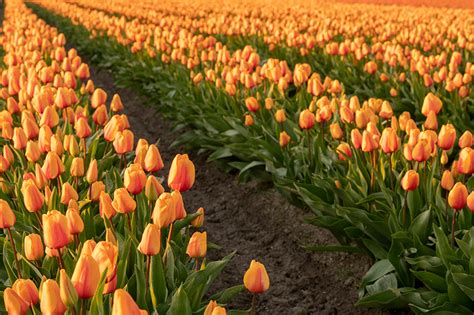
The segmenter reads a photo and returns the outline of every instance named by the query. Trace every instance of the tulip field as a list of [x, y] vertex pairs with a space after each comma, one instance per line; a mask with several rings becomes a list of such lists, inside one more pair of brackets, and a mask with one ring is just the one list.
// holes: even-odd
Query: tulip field
[[[0, 314], [202, 314], [206, 315], [303, 314], [472, 314], [474, 310], [474, 28], [474, 3], [470, 1], [379, 0], [313, 1], [254, 0], [211, 1], [105, 0], [5, 0], [0, 33], [0, 221], [2, 245], [0, 271]], [[226, 271], [240, 253], [208, 226], [206, 197], [191, 209], [185, 198], [196, 189], [197, 168], [217, 168], [230, 173], [245, 186], [248, 181], [269, 184], [292, 205], [305, 212], [296, 229], [260, 221], [262, 231], [272, 231], [275, 238], [253, 240], [263, 251], [245, 254], [245, 267], [229, 282]], [[292, 275], [286, 264], [273, 264], [267, 255], [299, 229], [330, 231], [331, 243], [297, 243], [294, 248], [281, 250], [304, 260], [307, 254], [347, 253], [353, 260], [369, 262], [354, 290], [355, 299], [348, 308], [317, 311], [317, 305], [303, 304], [296, 312], [294, 296], [327, 294], [312, 286], [291, 288]], [[147, 111], [130, 118], [121, 95], [97, 84], [92, 68], [107, 71], [115, 85], [133, 92], [174, 126], [172, 146], [180, 151], [169, 158], [160, 137], [137, 137], [135, 127], [156, 119]], [[288, 274], [287, 309], [260, 306], [263, 298], [281, 291], [272, 289], [274, 278], [278, 287], [283, 274]], [[252, 196], [237, 196], [230, 188], [222, 198], [241, 203]], [[231, 214], [219, 221], [222, 229], [235, 223], [239, 214]], [[239, 240], [249, 229], [243, 223], [231, 237]], [[209, 163], [194, 163], [193, 154], [204, 155]], [[274, 207], [274, 216], [284, 216], [283, 207]]]

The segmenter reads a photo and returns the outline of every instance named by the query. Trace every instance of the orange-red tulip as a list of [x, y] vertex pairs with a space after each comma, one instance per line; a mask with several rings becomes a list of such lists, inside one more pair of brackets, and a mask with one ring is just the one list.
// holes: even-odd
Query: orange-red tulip
[[194, 232], [189, 241], [186, 252], [189, 257], [194, 258], [205, 257], [207, 252], [207, 233], [205, 232]]
[[468, 193], [467, 189], [465, 185], [459, 182], [454, 185], [454, 186], [450, 191], [448, 195], [448, 202], [450, 206], [451, 207], [456, 210], [459, 210], [465, 207], [467, 203]]
[[43, 226], [43, 232], [44, 242], [47, 247], [51, 249], [59, 249], [65, 246], [69, 243], [69, 237], [70, 233], [68, 227], [67, 220], [66, 216], [62, 214], [56, 210], [52, 210], [42, 216]]
[[44, 255], [44, 250], [42, 241], [40, 235], [36, 234], [30, 234], [24, 237], [24, 245], [23, 247], [25, 256], [28, 260], [33, 261], [41, 259]]
[[189, 160], [188, 154], [177, 154], [173, 160], [169, 173], [168, 180], [168, 186], [175, 190], [182, 192], [189, 190], [193, 186], [195, 179], [195, 168], [193, 162]]
[[141, 241], [137, 249], [144, 255], [153, 256], [160, 252], [161, 244], [161, 230], [157, 225], [153, 224], [148, 224], [143, 232]]
[[256, 260], [252, 260], [250, 266], [246, 272], [245, 272], [243, 281], [245, 286], [249, 292], [256, 294], [262, 293], [268, 290], [270, 285], [270, 281], [264, 265]]
[[419, 183], [419, 175], [416, 171], [412, 170], [408, 170], [405, 174], [401, 181], [401, 185], [404, 190], [407, 191], [411, 191], [415, 190], [418, 187]]
[[72, 276], [71, 281], [75, 288], [80, 298], [87, 299], [93, 297], [98, 287], [101, 275], [99, 270], [99, 266], [97, 262], [91, 255], [85, 254], [81, 254], [77, 262]]

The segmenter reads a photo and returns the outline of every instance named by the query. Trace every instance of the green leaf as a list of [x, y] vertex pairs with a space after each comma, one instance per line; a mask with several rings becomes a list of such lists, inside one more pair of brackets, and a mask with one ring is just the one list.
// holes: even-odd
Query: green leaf
[[173, 296], [171, 301], [171, 305], [169, 309], [166, 314], [169, 315], [192, 315], [192, 311], [190, 303], [187, 295], [183, 287], [179, 287]]
[[158, 307], [158, 304], [165, 302], [168, 293], [167, 292], [165, 273], [163, 269], [163, 265], [161, 256], [159, 254], [152, 257], [151, 256], [150, 272], [149, 276], [150, 288], [150, 293], [152, 302], [155, 309]]

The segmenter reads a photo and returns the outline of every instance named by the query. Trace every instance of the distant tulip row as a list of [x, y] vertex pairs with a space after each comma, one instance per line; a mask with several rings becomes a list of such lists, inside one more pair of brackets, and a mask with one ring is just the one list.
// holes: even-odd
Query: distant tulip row
[[244, 284], [212, 296], [209, 302], [205, 294], [212, 281], [224, 267], [231, 256], [217, 262], [207, 262], [207, 233], [199, 231], [204, 224], [204, 209], [200, 208], [193, 214], [187, 214], [181, 193], [191, 189], [195, 180], [195, 169], [187, 154], [178, 154], [172, 162], [167, 179], [168, 193], [162, 185], [163, 177], [157, 177], [164, 167], [158, 146], [140, 138], [136, 145], [126, 114], [117, 114], [124, 109], [120, 96], [115, 94], [107, 107], [108, 94], [89, 79], [89, 67], [77, 54], [75, 49], [65, 50], [66, 37], [39, 19], [20, 1], [11, 0], [6, 3], [1, 44], [5, 53], [0, 85], [0, 120], [2, 153], [0, 157], [0, 228], [4, 229], [2, 278], [3, 310], [11, 314], [36, 313], [40, 309], [43, 314], [85, 313], [98, 314], [139, 314], [157, 311], [164, 314], [189, 314], [196, 312], [207, 314], [226, 314], [225, 302], [245, 287], [253, 294], [264, 293], [269, 287], [269, 278], [263, 265], [253, 260], [243, 279]]
[[[470, 95], [455, 105], [433, 89], [413, 89], [411, 93], [422, 95], [420, 101], [411, 103], [407, 111], [401, 111], [395, 102], [386, 99], [345, 94], [348, 86], [328, 77], [323, 78], [307, 64], [296, 64], [292, 71], [285, 60], [270, 59], [261, 63], [257, 48], [247, 47], [232, 52], [211, 38], [195, 37], [199, 44], [178, 32], [161, 31], [165, 24], [152, 29], [138, 21], [72, 5], [64, 6], [54, 2], [38, 1], [55, 14], [39, 9], [47, 17], [84, 42], [83, 51], [103, 54], [103, 65], [119, 73], [119, 79], [131, 86], [147, 85], [142, 92], [148, 96], [159, 95], [164, 111], [180, 123], [187, 124], [195, 129], [184, 136], [182, 141], [214, 150], [209, 158], [226, 160], [244, 176], [269, 177], [292, 201], [310, 208], [315, 215], [311, 223], [330, 230], [340, 243], [330, 248], [366, 253], [377, 261], [362, 280], [359, 305], [370, 307], [409, 308], [416, 313], [443, 312], [469, 313], [474, 299], [470, 263], [474, 247], [472, 175], [474, 171], [473, 135], [468, 125]], [[196, 60], [187, 57], [200, 49], [212, 57], [214, 70], [188, 66]], [[168, 39], [172, 44], [169, 52], [164, 49], [150, 49]], [[423, 85], [422, 78], [412, 77], [412, 86]], [[145, 37], [134, 37], [142, 31], [154, 39], [147, 42]], [[461, 65], [464, 61], [455, 56], [454, 63]], [[135, 40], [141, 41], [144, 46], [138, 49]], [[322, 246], [308, 246], [318, 251]], [[466, 36], [470, 38], [471, 34], [468, 27]], [[125, 24], [129, 32], [122, 31]]]

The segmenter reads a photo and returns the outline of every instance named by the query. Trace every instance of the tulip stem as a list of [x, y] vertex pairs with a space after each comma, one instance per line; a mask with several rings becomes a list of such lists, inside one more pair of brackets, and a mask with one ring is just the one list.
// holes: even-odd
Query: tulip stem
[[451, 245], [453, 248], [454, 244], [455, 237], [454, 235], [455, 231], [455, 227], [456, 221], [457, 213], [454, 209], [453, 211], [452, 222], [451, 241]]
[[149, 276], [151, 261], [151, 257], [150, 255], [146, 255], [146, 290], [148, 290]]
[[62, 257], [61, 250], [62, 249], [58, 249], [58, 260], [60, 268], [61, 269], [65, 269], [65, 265]]
[[251, 307], [250, 311], [250, 315], [256, 315], [257, 298], [256, 294], [253, 294]]
[[9, 238], [13, 249], [15, 263], [16, 265], [19, 279], [23, 278], [22, 277], [20, 266], [17, 255], [17, 253], [14, 241], [10, 228], [8, 227], [7, 229]]
[[448, 197], [448, 193], [450, 192], [446, 191], [445, 196], [445, 205], [446, 219], [447, 229], [449, 232], [449, 227], [448, 223], [449, 217], [449, 210]]
[[306, 135], [308, 144], [308, 167], [310, 171], [311, 174], [312, 172], [312, 144], [310, 130], [306, 131]]
[[392, 190], [394, 189], [393, 184], [393, 173], [392, 175], [393, 170], [392, 159], [392, 154], [390, 154], [388, 155], [389, 163], [389, 174], [390, 186]]
[[198, 271], [199, 271], [199, 259], [197, 256], [195, 259], [195, 270]]
[[131, 224], [130, 213], [127, 213], [127, 221], [130, 232], [131, 234], [132, 232], [132, 228]]
[[173, 230], [173, 223], [171, 223], [169, 230], [168, 236], [167, 240], [166, 249], [170, 246], [169, 245], [171, 238]]
[[39, 213], [37, 212], [35, 212], [36, 217], [38, 221], [41, 231], [43, 230], [42, 220]]
[[408, 191], [405, 191], [404, 197], [404, 201], [402, 211], [402, 221], [403, 225], [406, 225], [406, 215], [407, 201]]

